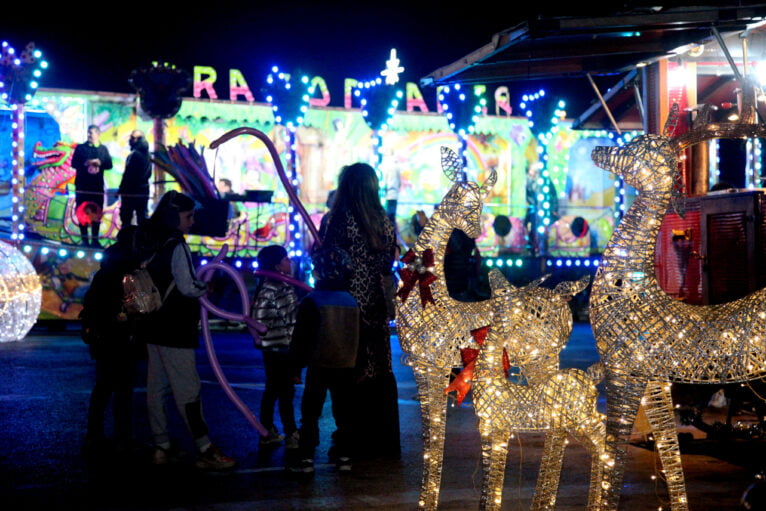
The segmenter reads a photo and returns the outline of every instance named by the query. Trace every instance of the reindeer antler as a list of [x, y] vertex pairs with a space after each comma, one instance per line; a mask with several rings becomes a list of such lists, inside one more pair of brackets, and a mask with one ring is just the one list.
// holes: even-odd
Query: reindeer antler
[[495, 184], [497, 180], [497, 170], [493, 167], [490, 171], [489, 175], [485, 181], [480, 187], [481, 193], [483, 197], [487, 198], [491, 189]]
[[462, 159], [451, 149], [445, 146], [441, 146], [441, 161], [443, 172], [451, 182], [464, 182], [467, 180]]
[[693, 128], [689, 131], [678, 136], [673, 141], [678, 152], [686, 148], [707, 140], [718, 139], [753, 138], [763, 138], [766, 134], [766, 127], [763, 123], [763, 118], [761, 123], [757, 123], [757, 96], [755, 86], [749, 76], [743, 82], [740, 110], [740, 123], [694, 123]]
[[668, 138], [672, 138], [678, 125], [680, 114], [679, 115], [680, 108], [678, 104], [674, 103], [671, 107], [666, 123], [663, 130], [663, 135]]

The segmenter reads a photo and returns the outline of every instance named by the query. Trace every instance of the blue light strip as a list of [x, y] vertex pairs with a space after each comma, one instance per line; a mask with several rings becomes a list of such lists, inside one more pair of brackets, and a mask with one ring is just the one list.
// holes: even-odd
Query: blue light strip
[[582, 267], [591, 267], [596, 268], [600, 265], [601, 257], [580, 258], [554, 258], [546, 260], [546, 266], [559, 268]]
[[[601, 256], [593, 256], [580, 258], [574, 257], [552, 258], [547, 259], [545, 263], [547, 267], [556, 268], [568, 268], [572, 267], [597, 268], [600, 264]], [[489, 268], [526, 268], [526, 261], [532, 261], [532, 259], [527, 259], [520, 257], [496, 257], [492, 258], [484, 258], [483, 263]]]

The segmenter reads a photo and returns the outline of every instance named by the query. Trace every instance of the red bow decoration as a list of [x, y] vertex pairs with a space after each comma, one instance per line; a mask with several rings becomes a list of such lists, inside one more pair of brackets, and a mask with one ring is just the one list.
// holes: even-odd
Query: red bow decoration
[[397, 293], [403, 303], [417, 282], [419, 287], [422, 306], [425, 308], [428, 302], [434, 304], [435, 302], [429, 286], [437, 280], [437, 276], [427, 269], [434, 266], [434, 257], [432, 249], [428, 248], [419, 257], [411, 248], [401, 259], [406, 266], [398, 270], [403, 284]]
[[[453, 380], [444, 391], [445, 394], [454, 391], [456, 392], [458, 406], [460, 406], [471, 387], [471, 382], [475, 365], [479, 350], [471, 348], [465, 348], [461, 350], [461, 356], [464, 368]], [[490, 326], [486, 326], [470, 331], [474, 339], [481, 347], [484, 342], [489, 331]], [[508, 358], [507, 353], [504, 348], [503, 353], [503, 368], [507, 379], [510, 366], [510, 362]]]

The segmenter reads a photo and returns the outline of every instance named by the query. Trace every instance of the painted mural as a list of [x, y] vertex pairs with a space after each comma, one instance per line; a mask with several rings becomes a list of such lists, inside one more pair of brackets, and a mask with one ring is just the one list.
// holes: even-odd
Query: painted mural
[[[74, 211], [74, 170], [69, 166], [75, 145], [85, 140], [87, 126], [94, 123], [101, 128], [101, 142], [108, 147], [115, 167], [105, 173], [107, 198], [100, 232], [107, 245], [119, 232], [119, 199], [116, 193], [129, 151], [128, 138], [131, 131], [140, 128], [154, 147], [153, 122], [142, 114], [134, 95], [73, 93], [40, 90], [33, 104], [27, 105], [25, 227], [32, 248], [29, 254], [47, 284], [43, 310], [48, 317], [75, 318], [84, 288], [98, 264], [91, 250], [80, 248], [78, 221]], [[458, 149], [461, 144], [442, 115], [434, 113], [396, 113], [387, 131], [380, 132], [382, 143], [376, 150], [371, 131], [358, 110], [326, 107], [309, 109], [304, 123], [296, 132], [294, 153], [299, 194], [317, 226], [326, 209], [327, 193], [334, 188], [341, 166], [363, 160], [379, 170], [384, 199], [396, 199], [396, 218], [403, 246], [415, 241], [411, 219], [419, 210], [429, 216], [449, 185], [438, 166], [440, 146]], [[186, 99], [176, 117], [166, 121], [165, 142], [170, 145], [180, 142], [195, 147], [205, 159], [210, 180], [230, 179], [234, 193], [243, 194], [249, 190], [274, 191], [269, 202], [234, 202], [228, 212], [228, 233], [223, 237], [192, 236], [189, 243], [202, 257], [217, 253], [222, 244], [227, 243], [235, 257], [253, 257], [264, 244], [284, 244], [293, 233], [288, 230], [289, 203], [266, 147], [253, 137], [241, 137], [211, 151], [209, 143], [235, 127], [246, 126], [257, 128], [273, 140], [289, 169], [291, 150], [285, 142], [284, 127], [275, 124], [270, 105], [196, 99]], [[540, 152], [525, 118], [482, 116], [467, 141], [466, 159], [470, 179], [482, 182], [491, 171], [496, 171], [499, 180], [487, 200], [482, 216], [483, 230], [476, 242], [484, 255], [527, 254], [530, 195]], [[610, 142], [591, 133], [571, 130], [565, 124], [548, 143], [545, 151], [558, 208], [557, 221], [562, 221], [582, 217], [591, 229], [586, 247], [582, 238], [572, 242], [580, 255], [600, 251], [611, 233], [614, 208], [614, 182], [589, 161], [590, 148]], [[12, 199], [8, 157], [10, 136], [0, 137], [0, 217], [8, 218]], [[155, 173], [154, 181], [164, 181], [164, 189], [181, 189], [167, 174]], [[9, 132], [10, 115], [0, 109], [0, 133]], [[549, 237], [550, 255], [558, 255], [560, 240]], [[558, 232], [560, 224], [553, 224], [548, 233]], [[43, 254], [42, 248], [56, 247]]]

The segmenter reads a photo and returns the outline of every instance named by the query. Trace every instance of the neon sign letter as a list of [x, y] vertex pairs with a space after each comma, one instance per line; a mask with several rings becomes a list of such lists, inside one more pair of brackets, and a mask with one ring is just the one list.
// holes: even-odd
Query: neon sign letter
[[320, 76], [314, 76], [311, 80], [311, 87], [314, 92], [318, 88], [321, 94], [321, 98], [312, 97], [309, 101], [309, 106], [325, 106], [329, 105], [331, 99], [329, 91], [325, 80]]
[[217, 72], [213, 67], [205, 66], [194, 66], [193, 95], [196, 98], [201, 98], [202, 90], [206, 91], [210, 99], [218, 99], [217, 94], [213, 86], [217, 78]]
[[417, 108], [424, 112], [428, 112], [429, 111], [421, 92], [417, 85], [412, 82], [407, 82], [406, 87], [406, 108], [407, 112], [413, 112]]
[[348, 109], [352, 108], [352, 93], [353, 89], [357, 86], [358, 80], [351, 78], [346, 78], [344, 81], [344, 108]]
[[[254, 97], [245, 79], [240, 70], [236, 69], [230, 69], [229, 74], [229, 99], [235, 101], [239, 95], [243, 95], [248, 102], [255, 102]], [[195, 80], [195, 92], [196, 90], [196, 78]]]

